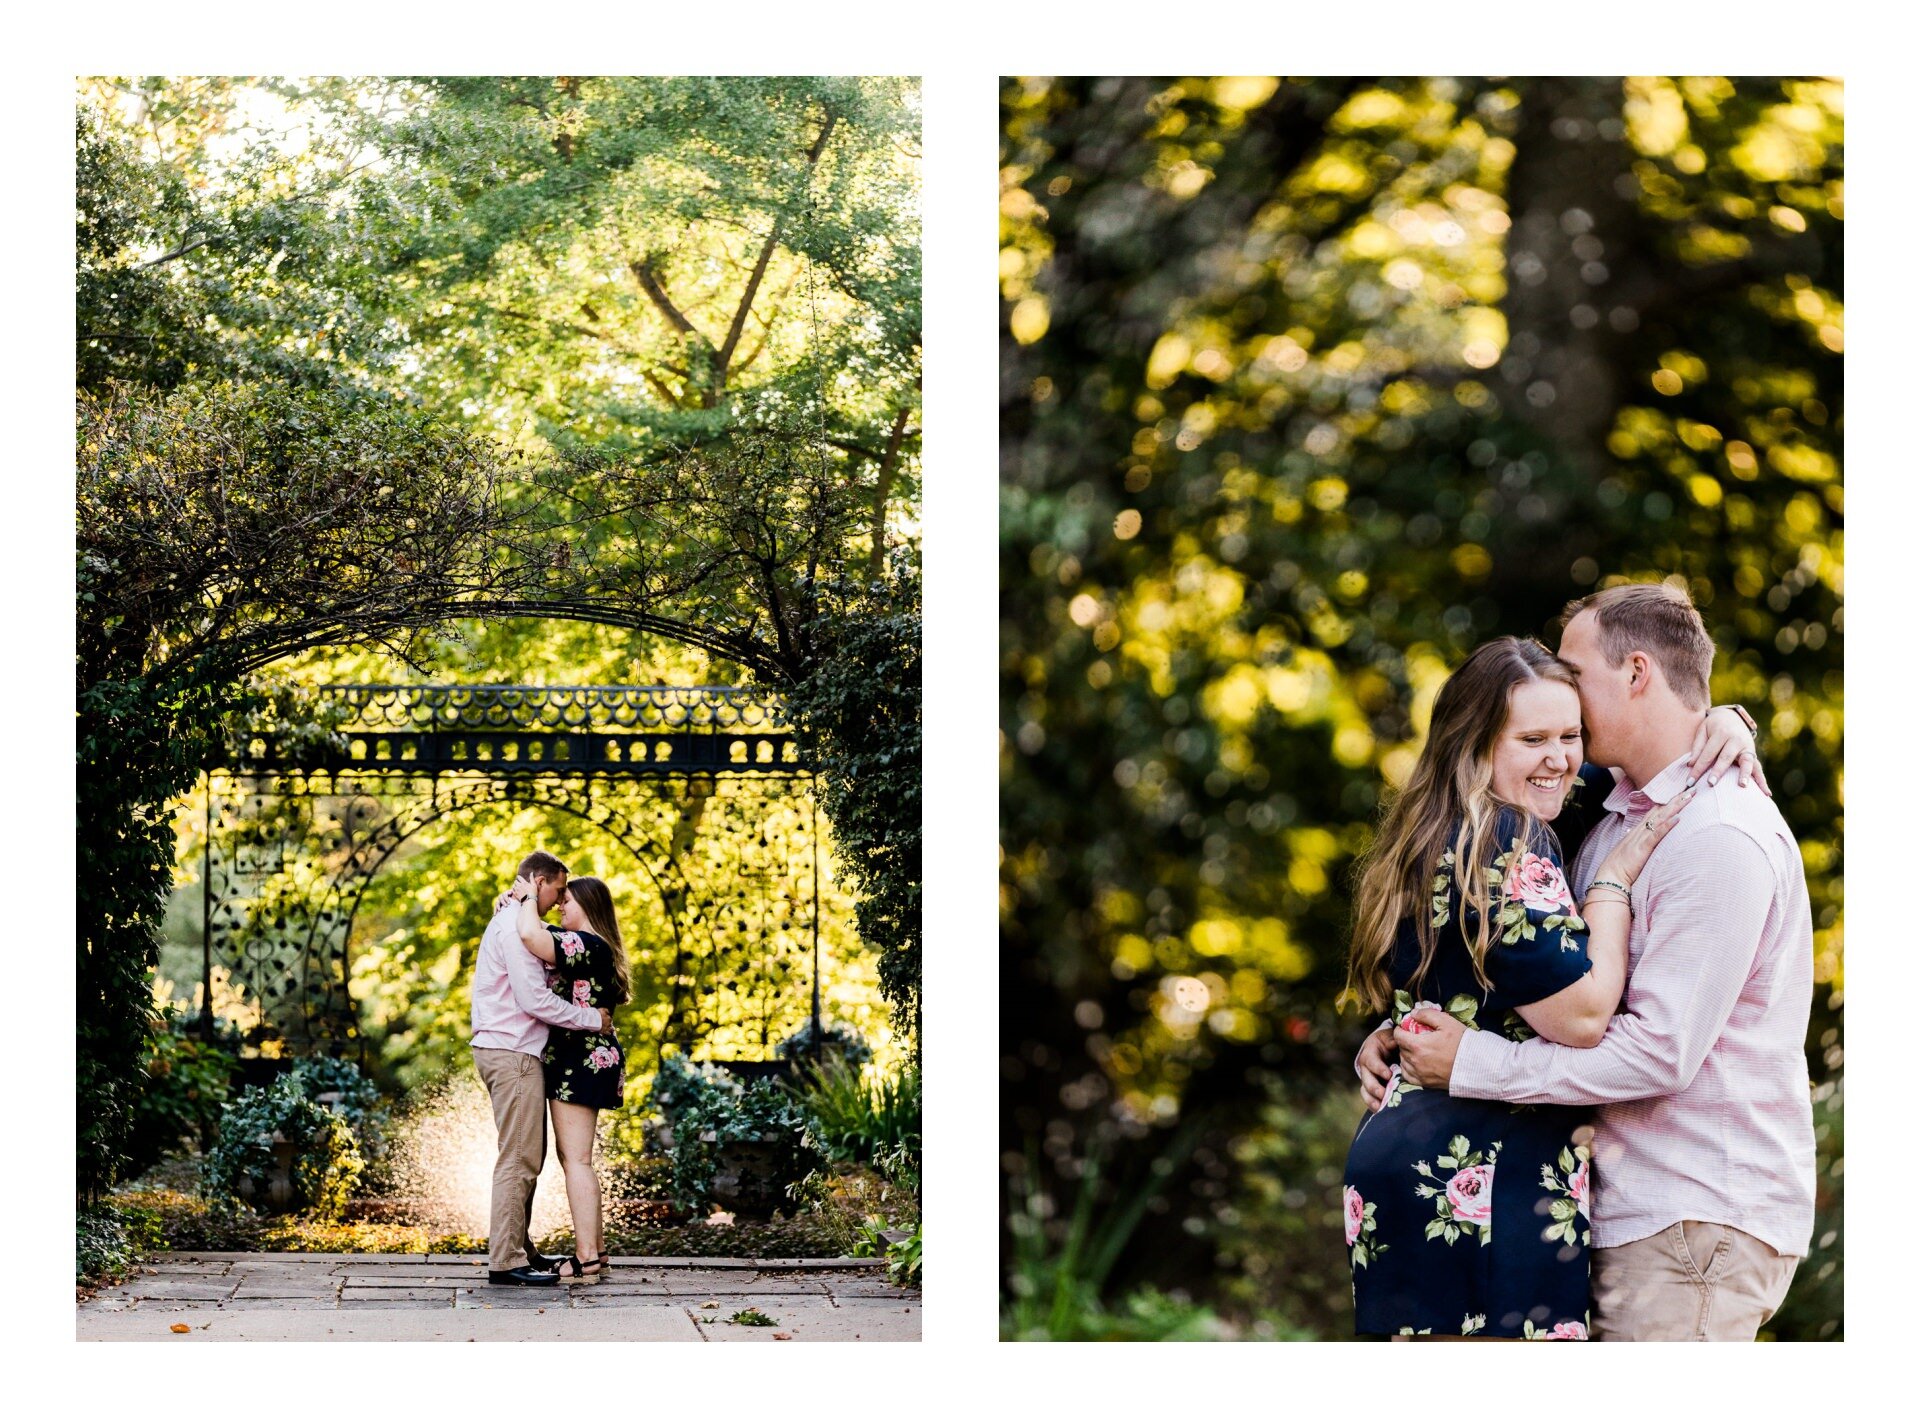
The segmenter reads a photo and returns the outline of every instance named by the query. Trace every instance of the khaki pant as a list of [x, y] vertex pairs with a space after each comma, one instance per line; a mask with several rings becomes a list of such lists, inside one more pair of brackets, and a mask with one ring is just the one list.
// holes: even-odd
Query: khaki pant
[[1786, 1295], [1798, 1258], [1784, 1257], [1756, 1237], [1726, 1224], [1686, 1220], [1633, 1243], [1591, 1250], [1592, 1339], [1607, 1341], [1753, 1341], [1760, 1326], [1775, 1313]]
[[477, 1071], [489, 1094], [498, 1136], [497, 1157], [492, 1176], [489, 1236], [489, 1268], [496, 1271], [514, 1269], [529, 1264], [528, 1232], [536, 1182], [545, 1158], [547, 1117], [543, 1067], [540, 1058], [515, 1051], [475, 1047], [473, 1053]]

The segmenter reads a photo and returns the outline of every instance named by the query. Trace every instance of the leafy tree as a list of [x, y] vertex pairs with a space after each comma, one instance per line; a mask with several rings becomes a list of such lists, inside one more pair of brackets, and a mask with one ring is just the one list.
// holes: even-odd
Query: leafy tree
[[[795, 686], [822, 668], [843, 634], [816, 588], [910, 568], [917, 492], [918, 280], [914, 87], [900, 80], [495, 79], [140, 79], [85, 80], [78, 122], [77, 380], [81, 403], [81, 850], [107, 883], [82, 934], [83, 996], [102, 1007], [82, 1032], [82, 1188], [102, 1186], [120, 1145], [174, 837], [167, 811], [214, 752], [226, 721], [257, 698], [244, 677], [326, 678], [385, 653], [410, 668], [534, 659], [543, 645], [591, 646], [598, 662], [698, 666], [701, 675]], [[900, 924], [900, 886], [881, 891], [917, 972], [917, 920]], [[607, 627], [615, 637], [554, 629], [555, 616]]]
[[79, 939], [79, 1178], [89, 1201], [112, 1176], [132, 1125], [143, 1047], [154, 1020], [147, 977], [156, 959], [175, 841], [168, 805], [219, 750], [224, 724], [248, 699], [241, 676], [288, 653], [340, 640], [380, 641], [447, 616], [455, 597], [511, 583], [489, 557], [497, 456], [485, 444], [399, 408], [341, 409], [326, 395], [265, 387], [157, 395], [117, 389], [79, 400], [77, 652], [79, 851], [92, 883], [82, 899]]
[[1215, 1264], [1208, 1225], [1246, 1203], [1230, 1144], [1275, 1088], [1345, 1088], [1359, 1025], [1336, 1014], [1349, 908], [1343, 884], [1383, 790], [1407, 772], [1436, 686], [1470, 646], [1495, 633], [1541, 634], [1559, 605], [1612, 577], [1679, 576], [1720, 641], [1716, 696], [1754, 709], [1769, 773], [1808, 858], [1822, 987], [1808, 1046], [1817, 1081], [1838, 1069], [1840, 644], [1840, 117], [1836, 82], [1707, 79], [1028, 79], [1003, 87], [1002, 254], [1003, 1156], [1043, 1136], [1048, 1150], [1014, 1180], [1064, 1216], [1091, 1149], [1112, 1149], [1087, 1205], [1105, 1205], [1167, 1148], [1166, 1128], [1188, 1118], [1202, 1133], [1165, 1204], [1195, 1223], [1134, 1242], [1113, 1283], [1181, 1278]]

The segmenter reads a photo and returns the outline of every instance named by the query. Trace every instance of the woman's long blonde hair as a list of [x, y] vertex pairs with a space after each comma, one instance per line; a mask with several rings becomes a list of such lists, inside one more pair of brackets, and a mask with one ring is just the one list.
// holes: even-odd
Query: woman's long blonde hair
[[566, 888], [571, 898], [579, 904], [592, 930], [607, 942], [612, 958], [617, 989], [616, 1003], [623, 1003], [631, 997], [629, 961], [621, 936], [609, 889], [602, 880], [589, 876], [570, 877]]
[[1537, 640], [1503, 636], [1479, 646], [1441, 688], [1434, 705], [1428, 739], [1404, 787], [1391, 798], [1372, 847], [1358, 865], [1354, 931], [1351, 939], [1347, 990], [1367, 1011], [1377, 1013], [1390, 1006], [1393, 991], [1389, 968], [1400, 923], [1411, 914], [1417, 926], [1421, 957], [1409, 985], [1416, 992], [1431, 965], [1439, 935], [1433, 921], [1436, 879], [1447, 853], [1452, 853], [1451, 876], [1463, 896], [1462, 926], [1478, 918], [1467, 942], [1475, 975], [1483, 989], [1491, 989], [1483, 963], [1492, 939], [1492, 888], [1485, 869], [1505, 844], [1493, 841], [1499, 808], [1512, 805], [1522, 816], [1522, 842], [1534, 842], [1542, 824], [1523, 806], [1502, 804], [1492, 795], [1492, 751], [1508, 720], [1513, 689], [1521, 683], [1546, 679], [1575, 686], [1573, 672]]

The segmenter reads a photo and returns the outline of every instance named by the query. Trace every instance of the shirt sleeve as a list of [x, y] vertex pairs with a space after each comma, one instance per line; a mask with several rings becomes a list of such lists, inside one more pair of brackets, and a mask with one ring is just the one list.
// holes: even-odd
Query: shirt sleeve
[[1668, 847], [1682, 849], [1650, 885], [1644, 902], [1646, 941], [1630, 975], [1622, 1007], [1594, 1049], [1571, 1048], [1536, 1039], [1517, 1044], [1483, 1032], [1469, 1032], [1461, 1041], [1449, 1086], [1452, 1095], [1539, 1104], [1598, 1104], [1670, 1095], [1687, 1089], [1727, 1022], [1752, 968], [1777, 887], [1770, 862], [1759, 844], [1734, 827], [1717, 824]]
[[[601, 1023], [598, 1009], [571, 1003], [548, 988], [542, 963], [520, 943], [516, 930], [509, 948], [504, 951], [508, 979], [516, 1005], [524, 1012], [549, 1025], [563, 1028], [597, 1030]], [[557, 961], [564, 953], [556, 950]]]

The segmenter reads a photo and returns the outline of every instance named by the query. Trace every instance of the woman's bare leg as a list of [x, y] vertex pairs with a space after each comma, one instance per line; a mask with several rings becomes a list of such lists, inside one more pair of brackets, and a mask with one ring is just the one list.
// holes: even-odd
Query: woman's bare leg
[[562, 1166], [576, 1244], [576, 1255], [583, 1262], [602, 1255], [601, 1190], [592, 1162], [596, 1137], [597, 1109], [551, 1099], [550, 1106], [558, 1155]]

